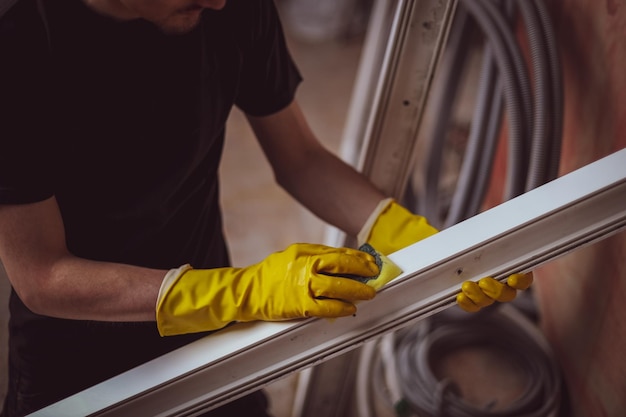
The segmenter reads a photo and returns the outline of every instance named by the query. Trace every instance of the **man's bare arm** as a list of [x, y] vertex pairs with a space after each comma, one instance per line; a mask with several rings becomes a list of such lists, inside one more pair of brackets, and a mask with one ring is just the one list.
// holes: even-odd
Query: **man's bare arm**
[[311, 130], [298, 104], [294, 101], [284, 109], [272, 115], [264, 117], [247, 117], [273, 169], [277, 182], [306, 207], [323, 220], [338, 227], [353, 236], [357, 234], [376, 206], [385, 196], [362, 175], [322, 146]]
[[91, 261], [73, 256], [66, 248], [64, 226], [55, 197], [53, 197], [42, 202], [20, 205], [0, 205], [0, 255], [12, 285], [25, 304], [36, 313], [59, 318], [113, 321], [150, 321], [155, 319], [155, 304], [159, 288], [166, 271], [157, 270], [113, 263]]

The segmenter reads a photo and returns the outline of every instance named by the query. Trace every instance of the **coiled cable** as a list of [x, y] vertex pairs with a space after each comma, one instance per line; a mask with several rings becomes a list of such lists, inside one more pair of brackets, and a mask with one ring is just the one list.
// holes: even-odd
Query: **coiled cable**
[[[422, 321], [416, 325], [386, 336], [365, 346], [362, 351], [357, 377], [357, 392], [360, 416], [367, 417], [378, 415], [405, 417], [553, 417], [558, 415], [561, 396], [562, 380], [548, 344], [539, 330], [522, 314], [509, 304], [499, 308], [472, 315], [460, 315], [450, 310]], [[517, 363], [520, 378], [525, 381], [524, 388], [515, 400], [507, 404], [489, 403], [480, 408], [463, 400], [461, 389], [454, 380], [437, 376], [436, 363], [446, 357], [471, 347], [500, 352], [507, 360]], [[384, 410], [376, 414], [376, 408]]]
[[[437, 108], [429, 155], [424, 164], [424, 192], [408, 192], [404, 203], [426, 217], [437, 227], [446, 228], [478, 213], [487, 191], [502, 119], [506, 115], [508, 130], [508, 149], [506, 183], [503, 199], [507, 200], [553, 179], [558, 175], [562, 132], [563, 92], [560, 65], [554, 32], [545, 5], [539, 0], [511, 0], [495, 2], [491, 0], [460, 0], [440, 73], [442, 89], [439, 99], [434, 93]], [[473, 28], [472, 24], [484, 34], [483, 60], [477, 96], [466, 147], [457, 182], [448, 207], [440, 207], [441, 161], [449, 121], [459, 82], [469, 47], [475, 37], [467, 36]], [[516, 13], [520, 14], [522, 26], [528, 40], [529, 56], [527, 65], [519, 43]]]

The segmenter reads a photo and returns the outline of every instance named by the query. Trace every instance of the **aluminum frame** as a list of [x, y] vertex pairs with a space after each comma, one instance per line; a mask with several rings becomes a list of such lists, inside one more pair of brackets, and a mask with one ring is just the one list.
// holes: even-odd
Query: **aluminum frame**
[[397, 6], [381, 70], [368, 120], [358, 168], [365, 175], [380, 189], [390, 196], [398, 198], [403, 196], [414, 163], [416, 140], [421, 124], [436, 67], [441, 58], [457, 5], [457, 0], [399, 0]]
[[531, 270], [544, 263], [618, 232], [626, 227], [626, 148], [471, 218], [389, 256], [404, 272], [381, 290], [375, 299], [362, 304], [356, 316], [334, 320], [312, 319], [284, 322], [264, 322], [237, 324], [131, 370], [32, 414], [36, 417], [53, 416], [193, 416], [233, 400], [292, 373], [317, 364], [359, 347], [367, 341], [396, 330], [453, 305], [462, 282], [488, 276], [503, 279], [511, 273]]

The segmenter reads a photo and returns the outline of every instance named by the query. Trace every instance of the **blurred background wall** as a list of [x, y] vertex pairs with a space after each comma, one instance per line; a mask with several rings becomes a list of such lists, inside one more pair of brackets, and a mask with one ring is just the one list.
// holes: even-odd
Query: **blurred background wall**
[[[558, 357], [569, 388], [573, 416], [623, 416], [626, 411], [626, 363], [623, 354], [626, 350], [626, 302], [626, 233], [622, 232], [595, 245], [580, 250], [538, 270], [536, 290], [543, 319], [542, 327]], [[565, 103], [564, 136], [561, 174], [564, 174], [613, 152], [626, 147], [626, 0], [550, 0], [549, 5], [557, 31], [564, 71]]]

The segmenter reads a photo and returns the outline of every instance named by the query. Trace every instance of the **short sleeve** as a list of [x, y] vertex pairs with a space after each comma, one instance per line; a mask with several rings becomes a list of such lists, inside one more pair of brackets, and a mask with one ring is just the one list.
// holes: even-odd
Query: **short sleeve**
[[40, 201], [51, 196], [53, 192], [50, 174], [50, 165], [51, 155], [46, 145], [47, 140], [46, 135], [51, 117], [47, 108], [49, 103], [48, 84], [46, 80], [49, 75], [47, 40], [44, 28], [33, 0], [22, 0], [10, 9], [0, 20], [0, 92], [0, 173], [0, 204], [16, 204]]
[[242, 69], [239, 92], [236, 99], [236, 105], [246, 113], [253, 116], [262, 116], [274, 113], [285, 107], [293, 101], [297, 87], [302, 80], [301, 75], [288, 50], [282, 26], [274, 3], [270, 0], [244, 0], [245, 3], [253, 4], [246, 13], [246, 18], [251, 20], [251, 30], [247, 32], [249, 36], [244, 43]]

